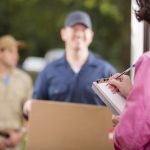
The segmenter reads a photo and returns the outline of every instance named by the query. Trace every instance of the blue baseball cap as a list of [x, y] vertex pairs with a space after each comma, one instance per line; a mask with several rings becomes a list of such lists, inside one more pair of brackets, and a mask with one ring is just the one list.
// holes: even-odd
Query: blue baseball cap
[[76, 24], [82, 24], [89, 28], [92, 28], [92, 24], [90, 16], [85, 12], [81, 11], [73, 11], [75, 12], [71, 12], [67, 17], [64, 24], [65, 27], [70, 26], [72, 26]]

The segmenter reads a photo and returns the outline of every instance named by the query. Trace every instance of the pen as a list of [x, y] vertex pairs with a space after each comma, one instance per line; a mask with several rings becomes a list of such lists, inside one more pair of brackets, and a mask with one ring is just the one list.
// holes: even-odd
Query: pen
[[135, 67], [135, 64], [134, 64], [131, 66], [120, 74], [121, 75], [119, 75], [114, 79], [117, 79], [128, 72], [134, 67]]
[[[120, 74], [121, 75], [119, 75], [114, 79], [117, 79], [128, 72], [134, 67], [135, 67], [135, 64], [134, 64], [131, 66]], [[96, 81], [97, 83], [104, 82], [108, 81], [110, 79], [108, 78], [102, 78], [104, 79], [100, 79]]]

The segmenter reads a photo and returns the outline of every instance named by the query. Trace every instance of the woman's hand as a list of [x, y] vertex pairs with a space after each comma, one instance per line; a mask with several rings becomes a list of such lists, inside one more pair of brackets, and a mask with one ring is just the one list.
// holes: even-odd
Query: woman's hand
[[114, 128], [119, 122], [120, 118], [120, 116], [119, 115], [112, 115], [112, 120]]
[[122, 75], [121, 77], [117, 78], [118, 75], [121, 75], [117, 73], [118, 74], [116, 74], [109, 79], [108, 84], [109, 82], [109, 87], [113, 93], [115, 93], [119, 91], [124, 97], [127, 97], [129, 94], [132, 88], [132, 84], [130, 79], [128, 75]]

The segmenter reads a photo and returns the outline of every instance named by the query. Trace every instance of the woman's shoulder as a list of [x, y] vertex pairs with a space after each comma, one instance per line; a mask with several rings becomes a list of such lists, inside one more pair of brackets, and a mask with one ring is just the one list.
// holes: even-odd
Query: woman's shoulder
[[150, 51], [148, 51], [143, 54], [143, 58], [150, 58]]
[[137, 65], [143, 64], [141, 65], [146, 64], [150, 64], [150, 51], [146, 52], [139, 58], [139, 59], [136, 64]]

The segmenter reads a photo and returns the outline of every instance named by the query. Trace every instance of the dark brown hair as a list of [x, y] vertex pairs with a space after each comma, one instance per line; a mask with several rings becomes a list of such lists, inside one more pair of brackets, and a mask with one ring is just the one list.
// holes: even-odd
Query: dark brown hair
[[135, 11], [136, 17], [138, 20], [139, 21], [147, 21], [150, 25], [150, 0], [136, 0], [137, 3], [139, 7], [139, 8], [140, 9]]

